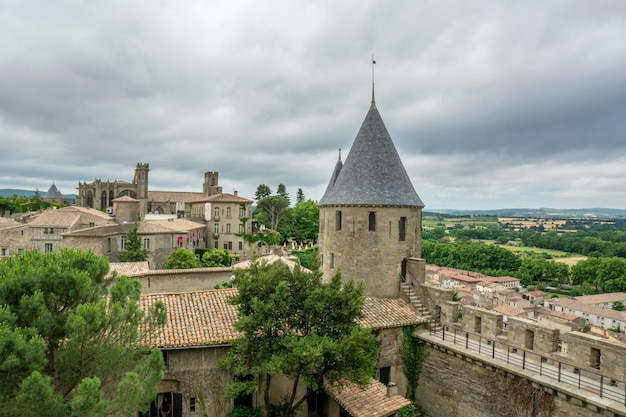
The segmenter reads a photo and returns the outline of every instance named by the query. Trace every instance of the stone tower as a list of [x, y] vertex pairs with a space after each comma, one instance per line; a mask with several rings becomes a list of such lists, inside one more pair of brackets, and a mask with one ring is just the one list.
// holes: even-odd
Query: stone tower
[[399, 280], [401, 275], [406, 276], [407, 259], [421, 257], [421, 231], [423, 203], [413, 187], [390, 136], [376, 107], [372, 92], [372, 103], [344, 164], [340, 156], [325, 193], [319, 203], [320, 218], [319, 248], [324, 279], [328, 280], [340, 269], [343, 281], [350, 280], [363, 283], [366, 296], [393, 298], [399, 296]]
[[209, 171], [204, 173], [203, 193], [209, 196], [212, 195], [222, 193], [222, 188], [219, 184], [218, 180], [219, 172], [213, 172]]
[[147, 211], [148, 189], [148, 183], [149, 163], [137, 163], [134, 176], [133, 182], [136, 186], [136, 198], [139, 202], [139, 212], [143, 217]]

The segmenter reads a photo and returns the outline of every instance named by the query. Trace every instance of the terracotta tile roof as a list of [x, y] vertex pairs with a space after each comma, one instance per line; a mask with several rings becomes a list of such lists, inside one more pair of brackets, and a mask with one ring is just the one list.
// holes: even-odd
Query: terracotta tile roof
[[[603, 317], [624, 322], [626, 321], [626, 311], [618, 311], [606, 308], [602, 308], [592, 304], [587, 304], [574, 299], [559, 298], [561, 299], [550, 301], [550, 304], [563, 308], [563, 311], [568, 313], [581, 312], [595, 315], [599, 317]], [[572, 311], [565, 311], [565, 309], [570, 310]]]
[[610, 293], [573, 297], [576, 301], [587, 304], [595, 304], [612, 303], [617, 301], [626, 302], [626, 293], [622, 292], [617, 292], [615, 293]]
[[74, 206], [70, 206], [59, 209], [49, 209], [41, 213], [32, 221], [28, 224], [31, 225], [41, 227], [60, 227], [69, 228], [73, 225], [80, 219], [81, 215], [88, 215], [100, 218], [104, 221], [112, 221], [110, 216], [107, 214], [93, 209]]
[[575, 316], [577, 315], [554, 310], [551, 310], [547, 308], [544, 308], [540, 309], [540, 314], [557, 318], [562, 319], [568, 321], [573, 321], [579, 318], [579, 316]]
[[131, 224], [105, 224], [99, 225], [89, 228], [77, 230], [65, 233], [64, 236], [70, 237], [74, 236], [93, 237], [100, 237], [113, 236], [121, 234], [125, 234], [134, 226]]
[[[164, 302], [167, 313], [167, 321], [164, 330], [159, 334], [144, 341], [145, 345], [150, 347], [167, 348], [180, 348], [206, 346], [230, 343], [240, 335], [233, 328], [238, 316], [236, 307], [228, 303], [229, 297], [236, 294], [237, 288], [188, 292], [153, 294], [142, 294], [140, 300], [141, 308], [147, 311], [158, 301]], [[402, 300], [366, 298], [363, 310], [365, 317], [361, 322], [364, 326], [374, 328], [384, 328], [399, 327], [426, 322]]]
[[363, 309], [364, 317], [360, 322], [366, 327], [376, 328], [380, 329], [396, 327], [400, 327], [427, 322], [427, 320], [420, 316], [406, 303], [401, 299], [387, 299], [371, 298], [367, 297], [365, 301]]
[[117, 272], [118, 275], [122, 275], [130, 277], [134, 277], [143, 275], [143, 273], [150, 271], [149, 265], [147, 261], [141, 262], [130, 262], [110, 263], [110, 269], [107, 278], [110, 278], [113, 272]]
[[351, 382], [343, 382], [340, 384], [324, 384], [327, 391], [352, 417], [386, 417], [396, 412], [403, 407], [412, 403], [407, 399], [399, 395], [387, 396], [387, 387], [378, 381], [371, 379], [369, 385], [363, 388], [356, 384]]
[[41, 227], [48, 227], [71, 228], [80, 218], [80, 213], [73, 211], [47, 210], [30, 223], [29, 224], [30, 226]]
[[228, 303], [228, 298], [236, 293], [236, 289], [221, 289], [181, 293], [157, 294], [146, 294], [141, 296], [140, 305], [143, 310], [148, 311], [159, 301], [164, 302], [167, 317], [165, 327], [157, 334], [144, 341], [147, 346], [161, 348], [181, 348], [229, 344], [240, 335], [233, 328], [238, 316], [236, 307]]
[[6, 229], [25, 226], [25, 224], [14, 220], [0, 217], [0, 230], [2, 229]]
[[188, 192], [166, 191], [148, 191], [148, 201], [157, 202], [190, 202], [195, 201], [201, 199], [207, 195], [201, 192]]
[[195, 222], [184, 219], [171, 219], [167, 220], [145, 220], [138, 223], [138, 234], [172, 233], [185, 233], [191, 230], [194, 230], [206, 228], [205, 224]]
[[493, 308], [493, 311], [503, 314], [507, 316], [518, 316], [526, 313], [527, 312], [523, 309], [507, 305], [500, 305]]
[[252, 200], [241, 197], [237, 195], [226, 193], [219, 193], [208, 196], [205, 196], [199, 199], [191, 202], [196, 203], [211, 203], [209, 202], [217, 203], [219, 202], [224, 203], [251, 203], [254, 201]]
[[140, 201], [136, 199], [126, 195], [114, 199], [111, 201], [116, 202], [137, 202]]

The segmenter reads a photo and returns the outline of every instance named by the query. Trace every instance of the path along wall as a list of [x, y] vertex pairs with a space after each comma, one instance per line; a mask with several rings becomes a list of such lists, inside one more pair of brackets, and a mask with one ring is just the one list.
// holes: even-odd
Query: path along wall
[[423, 367], [418, 388], [417, 403], [432, 417], [484, 417], [517, 416], [554, 417], [577, 416], [583, 417], [612, 416], [626, 416], [626, 407], [600, 398], [593, 398], [580, 391], [576, 392], [568, 390], [527, 370], [515, 369], [496, 365], [468, 351], [455, 350], [431, 337], [426, 333], [419, 336], [426, 342], [428, 355]]

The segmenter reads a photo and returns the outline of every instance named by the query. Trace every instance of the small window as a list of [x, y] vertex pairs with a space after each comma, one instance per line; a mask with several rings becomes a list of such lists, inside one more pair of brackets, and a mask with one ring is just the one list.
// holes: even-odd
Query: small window
[[45, 243], [44, 248], [45, 253], [48, 253], [53, 252], [53, 244], [51, 243]]
[[342, 224], [342, 212], [340, 211], [336, 211], [336, 225], [335, 223], [336, 229], [337, 231], [341, 230]]
[[214, 243], [214, 248], [217, 249], [219, 248], [219, 242], [217, 239]]
[[167, 350], [161, 350], [162, 354], [164, 366], [164, 368], [167, 368], [169, 364], [169, 355]]
[[231, 217], [231, 207], [227, 207], [226, 212], [226, 217], [229, 218]]
[[405, 232], [406, 234], [406, 217], [401, 217], [399, 221], [399, 241], [405, 241], [406, 239]]
[[226, 233], [231, 233], [231, 225], [229, 222], [226, 226]]
[[220, 211], [219, 207], [215, 207], [214, 210], [214, 216], [215, 218], [219, 218], [220, 212]]
[[374, 212], [369, 212], [369, 231], [375, 231], [376, 229], [376, 213]]
[[334, 255], [334, 253], [331, 253], [329, 258], [330, 268], [333, 269], [335, 268]]
[[126, 250], [127, 248], [127, 237], [128, 236], [125, 235], [121, 236], [121, 248], [122, 250]]
[[23, 248], [18, 248], [18, 255], [23, 255], [25, 251], [25, 249]]
[[144, 238], [143, 242], [143, 246], [144, 250], [150, 250], [150, 239], [148, 238]]
[[232, 241], [229, 241], [228, 244], [228, 250], [232, 250], [233, 248]]
[[240, 252], [242, 249], [243, 251], [243, 242], [239, 242], [238, 244]]
[[245, 217], [245, 209], [244, 207], [240, 207], [239, 210], [239, 217]]
[[0, 251], [0, 255], [3, 256], [7, 256], [9, 255], [9, 251], [8, 248], [1, 248]]
[[219, 224], [215, 224], [214, 227], [214, 233], [219, 233]]
[[177, 240], [178, 240], [178, 247], [183, 247], [184, 238], [181, 236], [179, 236]]
[[107, 251], [110, 252], [111, 252], [112, 244], [110, 236], [108, 239], [107, 237]]
[[196, 411], [196, 398], [194, 397], [190, 397], [189, 402], [189, 410], [191, 413], [195, 413]]
[[239, 224], [239, 233], [244, 233], [244, 226], [243, 224]]
[[90, 227], [95, 227], [95, 223], [93, 222], [89, 222], [89, 227], [92, 228]]

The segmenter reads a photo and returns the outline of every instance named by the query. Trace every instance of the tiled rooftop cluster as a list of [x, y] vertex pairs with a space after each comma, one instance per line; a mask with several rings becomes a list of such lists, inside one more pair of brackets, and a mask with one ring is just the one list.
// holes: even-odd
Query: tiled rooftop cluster
[[[239, 337], [233, 326], [237, 319], [237, 307], [229, 304], [228, 299], [237, 293], [237, 289], [225, 289], [175, 293], [146, 294], [141, 296], [140, 305], [143, 310], [148, 311], [159, 301], [163, 302], [166, 308], [167, 316], [167, 321], [163, 331], [145, 342], [149, 347], [168, 348], [180, 348], [206, 346], [229, 343]], [[426, 322], [401, 299], [384, 299], [366, 298], [363, 310], [365, 317], [361, 322], [364, 326], [378, 329], [403, 326]]]
[[399, 395], [387, 396], [387, 387], [373, 378], [365, 388], [363, 388], [356, 384], [349, 382], [333, 385], [325, 385], [329, 393], [344, 408], [354, 417], [380, 417], [392, 415], [401, 408], [410, 404], [409, 400]]

